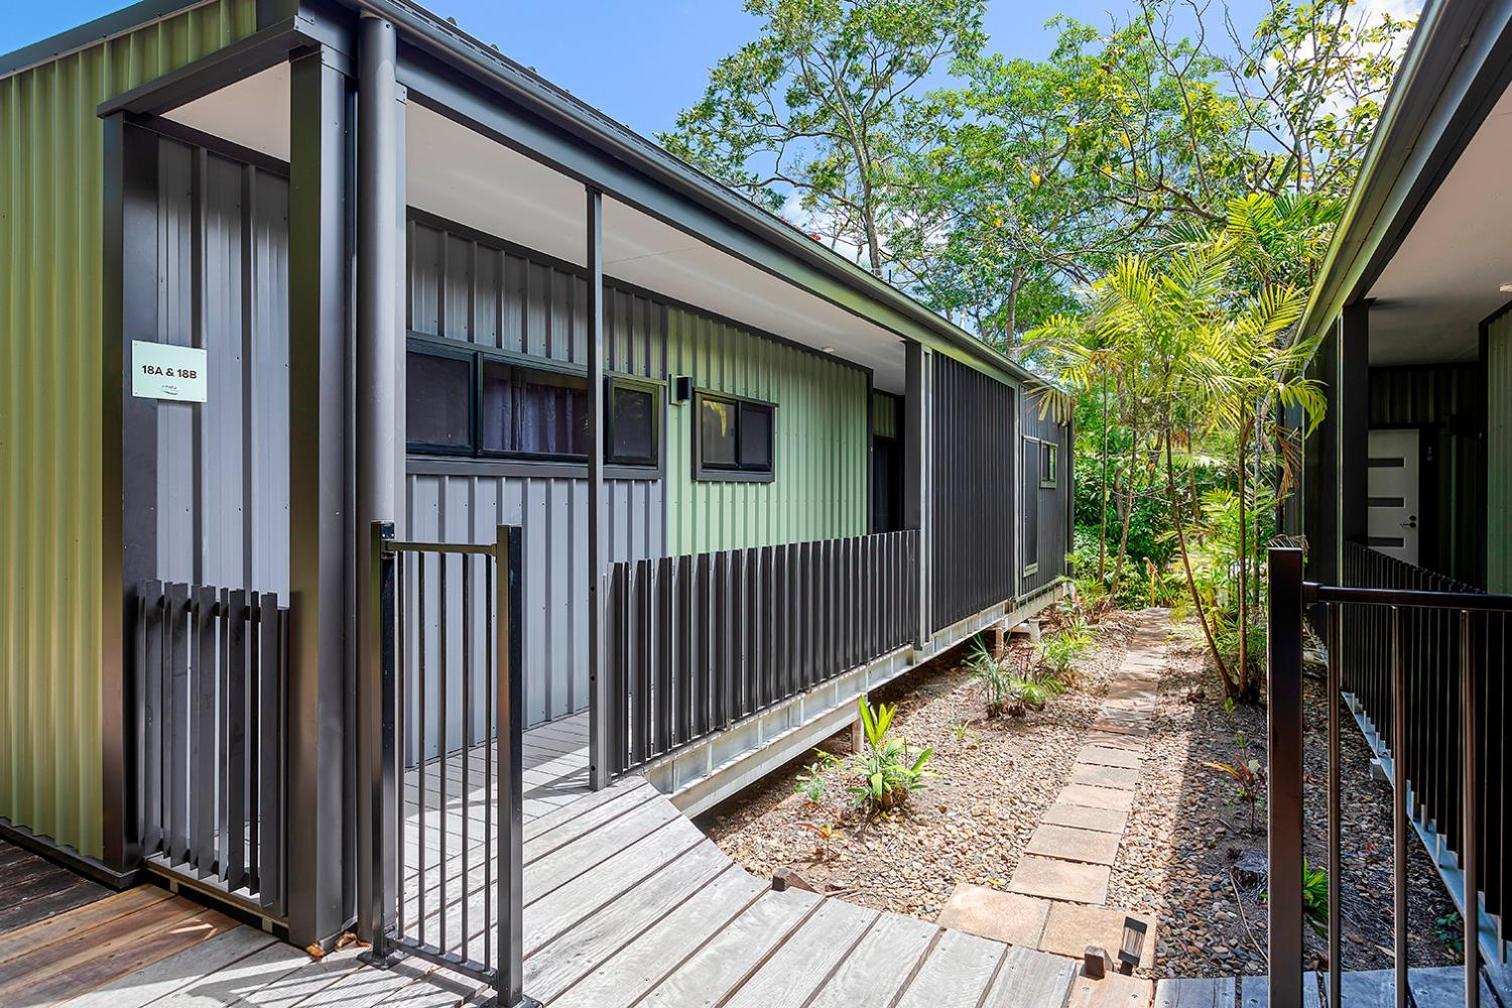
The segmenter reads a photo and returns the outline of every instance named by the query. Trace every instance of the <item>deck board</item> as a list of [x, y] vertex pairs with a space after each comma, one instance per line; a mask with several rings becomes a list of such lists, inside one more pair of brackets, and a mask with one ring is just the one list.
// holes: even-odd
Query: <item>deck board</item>
[[[779, 892], [732, 861], [644, 779], [632, 777], [598, 793], [586, 789], [585, 720], [577, 719], [529, 733], [523, 816], [525, 993], [553, 1008], [745, 1008], [771, 1005], [846, 1008], [867, 1004], [912, 1008], [1062, 1008], [1074, 976], [1074, 962], [798, 890]], [[365, 966], [349, 946], [318, 960], [245, 926], [221, 925], [206, 909], [145, 889], [12, 938], [9, 964], [0, 935], [0, 984], [19, 982], [15, 966], [49, 952], [60, 953], [45, 977], [62, 994], [87, 994], [84, 1008], [225, 1008], [230, 1005], [270, 1008], [438, 1008], [476, 1001], [479, 984], [447, 969], [403, 957], [388, 971]], [[496, 851], [480, 841], [494, 815], [480, 750], [473, 751], [464, 774], [459, 757], [431, 761], [404, 774], [406, 866], [402, 905], [412, 931], [423, 899], [427, 938], [467, 936], [466, 954], [483, 959], [483, 936], [497, 925], [496, 891], [481, 880], [484, 866], [497, 879]], [[75, 959], [87, 942], [104, 948], [104, 963], [70, 989]], [[187, 950], [173, 945], [174, 924], [211, 932]]]
[[0, 888], [0, 935], [109, 896], [112, 891], [17, 845], [0, 840], [0, 876], [5, 882]]

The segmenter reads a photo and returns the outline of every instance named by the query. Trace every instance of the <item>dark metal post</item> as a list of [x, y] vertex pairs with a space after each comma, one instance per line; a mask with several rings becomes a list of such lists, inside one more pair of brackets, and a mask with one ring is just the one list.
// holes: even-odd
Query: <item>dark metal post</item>
[[1268, 899], [1270, 1008], [1302, 1008], [1303, 918], [1302, 891], [1303, 845], [1302, 798], [1302, 550], [1291, 548], [1272, 548], [1269, 552], [1269, 673], [1267, 677], [1269, 778], [1269, 895]]
[[292, 61], [290, 70], [289, 335], [290, 481], [289, 485], [290, 625], [288, 692], [289, 751], [288, 756], [288, 924], [291, 943], [302, 947], [334, 941], [349, 921], [353, 859], [347, 855], [350, 740], [347, 705], [349, 648], [347, 580], [353, 549], [347, 474], [349, 342], [348, 230], [349, 88], [339, 56], [323, 46]]
[[1328, 777], [1327, 785], [1328, 879], [1327, 936], [1328, 960], [1328, 1005], [1340, 1005], [1342, 965], [1340, 894], [1341, 850], [1341, 811], [1340, 766], [1341, 696], [1342, 604], [1327, 605], [1329, 631], [1327, 684], [1328, 696]]
[[[1338, 441], [1335, 456], [1338, 468], [1338, 550], [1347, 541], [1363, 541], [1367, 531], [1367, 481], [1369, 406], [1369, 302], [1361, 302], [1345, 308], [1340, 321], [1338, 346], [1336, 434]], [[1335, 562], [1342, 565], [1342, 556], [1337, 556]]]
[[366, 775], [361, 787], [368, 795], [366, 815], [359, 819], [370, 838], [358, 872], [364, 883], [359, 886], [358, 933], [371, 942], [370, 961], [386, 964], [388, 933], [393, 924], [395, 906], [400, 893], [397, 863], [397, 834], [395, 811], [398, 805], [395, 723], [395, 556], [385, 548], [395, 535], [392, 522], [372, 522], [369, 528], [366, 594], [369, 608], [363, 661], [357, 675], [358, 705], [362, 721], [359, 730], [360, 773]]
[[1408, 919], [1407, 892], [1407, 811], [1405, 675], [1406, 630], [1401, 608], [1393, 605], [1390, 610], [1391, 636], [1391, 728], [1390, 747], [1392, 762], [1393, 794], [1393, 847], [1395, 1008], [1408, 1008], [1408, 950], [1407, 941]]
[[495, 630], [497, 729], [498, 739], [498, 832], [497, 836], [498, 884], [497, 962], [495, 985], [499, 1008], [522, 1008], [539, 1005], [522, 994], [523, 925], [522, 810], [523, 687], [521, 617], [521, 535], [519, 526], [498, 526], [495, 547], [496, 592]]
[[135, 784], [138, 742], [132, 730], [138, 714], [137, 675], [129, 656], [136, 653], [136, 607], [131, 596], [140, 582], [156, 574], [156, 531], [157, 403], [129, 395], [132, 339], [157, 339], [156, 233], [158, 140], [128, 125], [122, 112], [103, 119], [102, 341], [99, 355], [102, 435], [101, 492], [101, 626], [121, 628], [119, 633], [103, 633], [101, 640], [101, 773], [103, 810], [102, 860], [114, 871], [128, 871], [140, 862], [138, 790]]
[[605, 668], [605, 618], [603, 582], [606, 567], [603, 470], [605, 384], [604, 377], [603, 288], [603, 194], [591, 187], [586, 189], [586, 215], [585, 254], [588, 273], [587, 294], [588, 475], [587, 486], [588, 509], [587, 580], [589, 599], [588, 650], [590, 694], [590, 786], [596, 790], [607, 786], [611, 779], [610, 730], [614, 708], [626, 698], [610, 696], [611, 677]]
[[918, 587], [916, 610], [908, 615], [914, 627], [913, 639], [922, 646], [930, 637], [928, 574], [929, 542], [927, 524], [929, 496], [929, 479], [927, 457], [928, 436], [926, 431], [929, 412], [925, 349], [918, 342], [910, 341], [905, 344], [906, 364], [904, 411], [904, 475], [903, 523], [905, 528], [920, 530], [915, 570], [910, 573]]
[[[396, 393], [401, 289], [394, 284], [403, 220], [397, 215], [399, 163], [402, 153], [398, 126], [401, 107], [395, 102], [396, 35], [390, 22], [364, 15], [359, 26], [356, 302], [356, 435], [354, 439], [358, 529], [363, 533], [357, 569], [379, 571], [378, 523], [388, 522], [388, 538], [392, 538], [403, 461], [396, 433], [399, 404]], [[378, 583], [374, 578], [358, 578], [357, 629], [359, 692], [366, 681], [371, 708], [359, 702], [358, 750], [369, 764], [358, 770], [378, 782], [383, 739], [368, 734], [380, 728], [378, 700], [380, 628], [372, 624], [379, 614]], [[375, 828], [356, 830], [358, 865], [377, 865], [383, 852], [371, 849], [381, 841], [380, 816], [368, 803], [381, 797], [373, 789], [357, 788], [356, 819]], [[388, 877], [358, 871], [358, 934], [372, 936], [383, 893], [372, 890]]]
[[1472, 613], [1460, 611], [1461, 718], [1463, 737], [1463, 770], [1462, 793], [1463, 827], [1460, 847], [1463, 871], [1464, 976], [1466, 1008], [1479, 1008], [1478, 972], [1479, 962], [1479, 811], [1480, 791], [1478, 777], [1479, 734], [1477, 700], [1477, 670]]

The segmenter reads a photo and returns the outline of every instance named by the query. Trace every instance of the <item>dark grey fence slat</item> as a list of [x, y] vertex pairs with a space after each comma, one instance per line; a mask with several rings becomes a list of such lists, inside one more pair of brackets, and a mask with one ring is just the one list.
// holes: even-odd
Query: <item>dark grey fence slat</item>
[[188, 609], [189, 585], [172, 583], [167, 590], [166, 618], [168, 633], [168, 674], [169, 746], [167, 750], [169, 765], [167, 794], [170, 805], [167, 827], [169, 838], [167, 854], [171, 863], [179, 863], [187, 859], [189, 826], [187, 805], [188, 783], [186, 778], [189, 762], [189, 618]]
[[912, 636], [911, 615], [917, 608], [917, 530], [860, 537], [748, 548], [612, 564], [609, 578], [606, 661], [617, 708], [609, 714], [613, 727], [611, 771], [619, 775], [907, 644]]
[[143, 784], [142, 791], [143, 843], [146, 850], [155, 852], [163, 843], [164, 807], [164, 755], [165, 751], [164, 714], [165, 653], [164, 648], [164, 587], [161, 581], [147, 581], [140, 587], [139, 608], [140, 619], [138, 632], [139, 680], [144, 691], [143, 732], [141, 736], [142, 754], [139, 762]]
[[261, 821], [261, 843], [258, 865], [259, 894], [262, 907], [281, 917], [284, 906], [285, 858], [284, 814], [286, 795], [283, 759], [288, 733], [285, 717], [286, 683], [283, 670], [287, 668], [287, 612], [280, 608], [275, 593], [261, 593], [258, 599], [258, 643], [260, 712], [259, 763], [259, 810]]
[[242, 588], [227, 593], [225, 630], [227, 662], [227, 701], [224, 706], [226, 731], [226, 863], [222, 876], [231, 890], [239, 889], [245, 884], [246, 828], [248, 822], [246, 745], [247, 709], [246, 647], [247, 592]]

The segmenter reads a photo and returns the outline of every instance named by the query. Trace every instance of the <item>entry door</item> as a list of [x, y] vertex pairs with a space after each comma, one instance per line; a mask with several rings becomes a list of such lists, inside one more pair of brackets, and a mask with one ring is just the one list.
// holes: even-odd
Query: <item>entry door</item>
[[1369, 430], [1368, 489], [1368, 544], [1374, 549], [1416, 565], [1419, 557], [1420, 493], [1419, 470], [1419, 431], [1415, 429]]

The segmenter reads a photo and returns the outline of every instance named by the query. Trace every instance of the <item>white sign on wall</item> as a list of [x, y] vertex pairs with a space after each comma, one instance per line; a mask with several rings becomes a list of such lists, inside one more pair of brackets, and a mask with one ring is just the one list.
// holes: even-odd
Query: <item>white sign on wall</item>
[[207, 353], [205, 349], [132, 340], [132, 395], [136, 397], [191, 402], [205, 402], [207, 398]]

